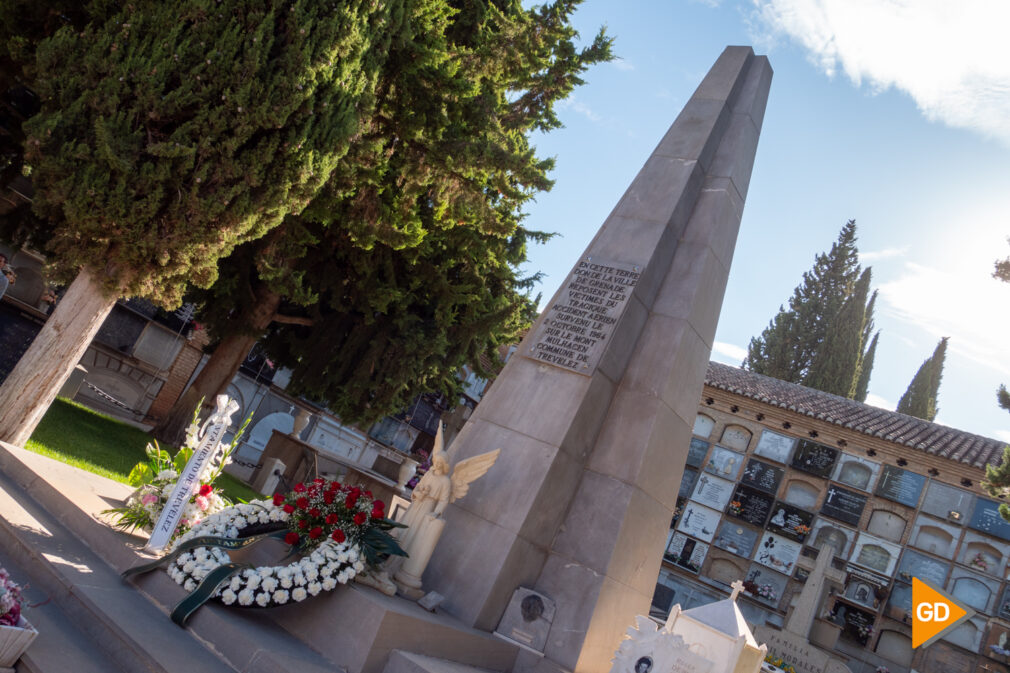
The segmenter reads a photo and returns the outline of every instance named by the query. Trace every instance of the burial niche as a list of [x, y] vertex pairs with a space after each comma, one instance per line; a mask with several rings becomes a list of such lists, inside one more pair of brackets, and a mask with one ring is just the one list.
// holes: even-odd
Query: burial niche
[[745, 569], [726, 558], [716, 558], [712, 562], [708, 572], [710, 578], [725, 584], [729, 585], [743, 577], [744, 577]]
[[890, 630], [882, 630], [876, 646], [875, 650], [878, 655], [904, 667], [908, 667], [911, 665], [913, 652], [911, 639], [906, 635], [896, 631]]
[[873, 544], [864, 544], [859, 551], [856, 563], [885, 574], [888, 572], [891, 559], [891, 553], [883, 547]]
[[980, 581], [970, 577], [962, 577], [955, 580], [952, 592], [953, 596], [963, 603], [972, 607], [982, 612], [985, 612], [991, 596], [991, 590], [985, 584]]
[[729, 425], [724, 430], [720, 442], [724, 446], [745, 452], [753, 434], [747, 429], [738, 425]]
[[867, 527], [867, 531], [877, 536], [895, 542], [899, 542], [903, 534], [906, 524], [906, 520], [898, 514], [884, 510], [873, 510]]
[[711, 434], [715, 424], [714, 419], [704, 414], [699, 413], [696, 417], [693, 429], [693, 434], [697, 436], [708, 438]]
[[841, 467], [837, 481], [838, 481], [862, 490], [866, 490], [872, 477], [872, 472], [869, 467], [858, 462], [852, 461], [847, 461]]
[[961, 553], [960, 563], [968, 566], [973, 569], [993, 575], [1000, 575], [1002, 555], [1001, 552], [992, 546], [984, 542], [978, 541], [973, 541], [965, 545]]
[[953, 538], [948, 532], [941, 528], [928, 525], [922, 525], [919, 529], [914, 545], [919, 548], [941, 556], [947, 555], [952, 549]]
[[808, 509], [813, 509], [816, 505], [819, 495], [819, 491], [814, 487], [804, 482], [796, 480], [793, 480], [788, 483], [783, 500], [788, 503], [801, 508]]
[[830, 526], [824, 526], [818, 531], [813, 543], [814, 548], [820, 549], [824, 545], [829, 545], [834, 547], [837, 556], [841, 556], [845, 553], [848, 543], [848, 536], [840, 529]]

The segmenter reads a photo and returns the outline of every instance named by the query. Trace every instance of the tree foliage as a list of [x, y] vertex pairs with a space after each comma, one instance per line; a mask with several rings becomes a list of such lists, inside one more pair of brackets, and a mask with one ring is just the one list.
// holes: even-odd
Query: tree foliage
[[[379, 76], [375, 108], [345, 157], [304, 213], [289, 217], [273, 234], [240, 249], [224, 263], [220, 281], [201, 297], [205, 307], [235, 307], [231, 312], [208, 313], [210, 330], [233, 350], [252, 345], [233, 336], [270, 334], [265, 345], [278, 363], [294, 370], [290, 388], [332, 408], [346, 420], [366, 422], [397, 409], [422, 390], [456, 391], [456, 372], [464, 363], [479, 368], [479, 354], [493, 355], [498, 346], [516, 339], [536, 308], [527, 293], [534, 278], [520, 277], [528, 240], [543, 240], [545, 235], [522, 228], [522, 207], [539, 191], [549, 189], [552, 160], [539, 157], [530, 142], [530, 133], [560, 126], [553, 106], [583, 81], [580, 76], [591, 64], [610, 59], [610, 41], [602, 31], [585, 47], [579, 50], [569, 18], [580, 2], [566, 0], [528, 9], [511, 0], [491, 2], [417, 2], [400, 39], [391, 42], [387, 66]], [[209, 395], [226, 386], [234, 370], [207, 368], [217, 374], [193, 382], [198, 394]], [[262, 307], [270, 300], [278, 304], [264, 323]], [[236, 360], [220, 347], [211, 358]]]
[[938, 343], [932, 355], [925, 360], [910, 383], [906, 391], [900, 399], [896, 411], [929, 421], [933, 421], [938, 413], [937, 398], [938, 392], [942, 377], [946, 351], [949, 337], [942, 337]]
[[47, 250], [56, 268], [69, 278], [83, 265], [97, 270], [111, 296], [139, 295], [167, 305], [177, 304], [189, 282], [207, 286], [216, 279], [216, 259], [278, 225], [288, 213], [299, 213], [327, 180], [374, 103], [374, 87], [397, 17], [398, 2], [347, 1], [334, 5], [306, 0], [246, 0], [224, 6], [215, 0], [149, 1], [128, 4], [92, 3], [80, 28], [71, 20], [43, 40], [25, 38], [11, 42], [13, 59], [25, 64], [25, 80], [41, 99], [41, 111], [25, 123], [25, 157], [35, 189], [34, 211], [47, 226]]
[[851, 398], [861, 391], [864, 400], [873, 362], [867, 344], [876, 344], [876, 338], [871, 339], [876, 292], [869, 296], [870, 269], [863, 270], [858, 261], [855, 220], [850, 220], [843, 227], [829, 252], [817, 255], [811, 270], [804, 273], [802, 283], [796, 287], [787, 307], [782, 306], [760, 336], [752, 338], [742, 367], [777, 379], [802, 384]]

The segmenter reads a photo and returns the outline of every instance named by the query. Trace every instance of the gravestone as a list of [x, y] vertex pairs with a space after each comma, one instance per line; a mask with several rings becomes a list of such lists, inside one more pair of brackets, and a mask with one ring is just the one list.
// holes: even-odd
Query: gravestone
[[603, 671], [626, 628], [648, 611], [681, 479], [749, 182], [772, 74], [768, 61], [745, 46], [725, 49], [625, 193], [452, 445], [453, 462], [500, 447], [503, 453], [488, 477], [473, 486], [469, 496], [446, 508], [446, 531], [424, 577], [425, 585], [446, 596], [444, 608], [468, 625], [494, 630], [516, 588], [524, 585], [556, 600], [557, 608], [542, 660], [521, 653], [515, 669]]

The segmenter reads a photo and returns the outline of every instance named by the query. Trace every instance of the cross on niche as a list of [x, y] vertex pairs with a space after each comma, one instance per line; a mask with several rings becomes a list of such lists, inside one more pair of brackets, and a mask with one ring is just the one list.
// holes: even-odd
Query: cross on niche
[[744, 590], [744, 585], [742, 581], [738, 579], [730, 585], [733, 590], [730, 597], [730, 600], [735, 601], [740, 592]]

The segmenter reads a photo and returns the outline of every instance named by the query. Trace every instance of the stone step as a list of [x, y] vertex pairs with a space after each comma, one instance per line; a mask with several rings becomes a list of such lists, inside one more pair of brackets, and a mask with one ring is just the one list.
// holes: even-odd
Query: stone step
[[[334, 672], [342, 669], [275, 624], [263, 610], [230, 609], [210, 603], [193, 615], [183, 630], [169, 620], [171, 609], [187, 593], [163, 572], [154, 571], [132, 583], [121, 580], [121, 571], [151, 559], [141, 552], [143, 539], [118, 532], [99, 519], [101, 510], [117, 506], [132, 488], [0, 442], [0, 557], [27, 572], [22, 581], [31, 583], [33, 595], [40, 593], [52, 601], [28, 614], [54, 612], [52, 636], [67, 632], [68, 643], [78, 643], [81, 658], [96, 653], [99, 670], [152, 673], [230, 673]], [[19, 666], [34, 673], [88, 670], [45, 660], [52, 648], [45, 647], [41, 627], [39, 637]]]
[[[202, 673], [223, 673], [235, 670], [213, 655], [189, 634], [172, 626], [163, 612], [123, 581], [113, 569], [44, 510], [6, 476], [0, 476], [0, 543], [6, 556], [23, 568], [29, 568], [26, 581], [48, 598], [69, 621], [82, 638], [98, 647], [125, 672], [167, 673], [184, 668]], [[44, 647], [44, 643], [32, 644], [33, 655]]]
[[486, 669], [465, 665], [457, 662], [400, 650], [394, 650], [390, 656], [383, 673], [492, 673]]
[[48, 593], [31, 580], [31, 574], [19, 565], [8, 552], [7, 546], [0, 547], [0, 564], [9, 571], [13, 579], [22, 584], [22, 590], [26, 605], [23, 614], [32, 624], [39, 634], [17, 664], [17, 673], [62, 673], [68, 671], [79, 673], [124, 673], [123, 669], [103, 650], [97, 646], [59, 606]]

